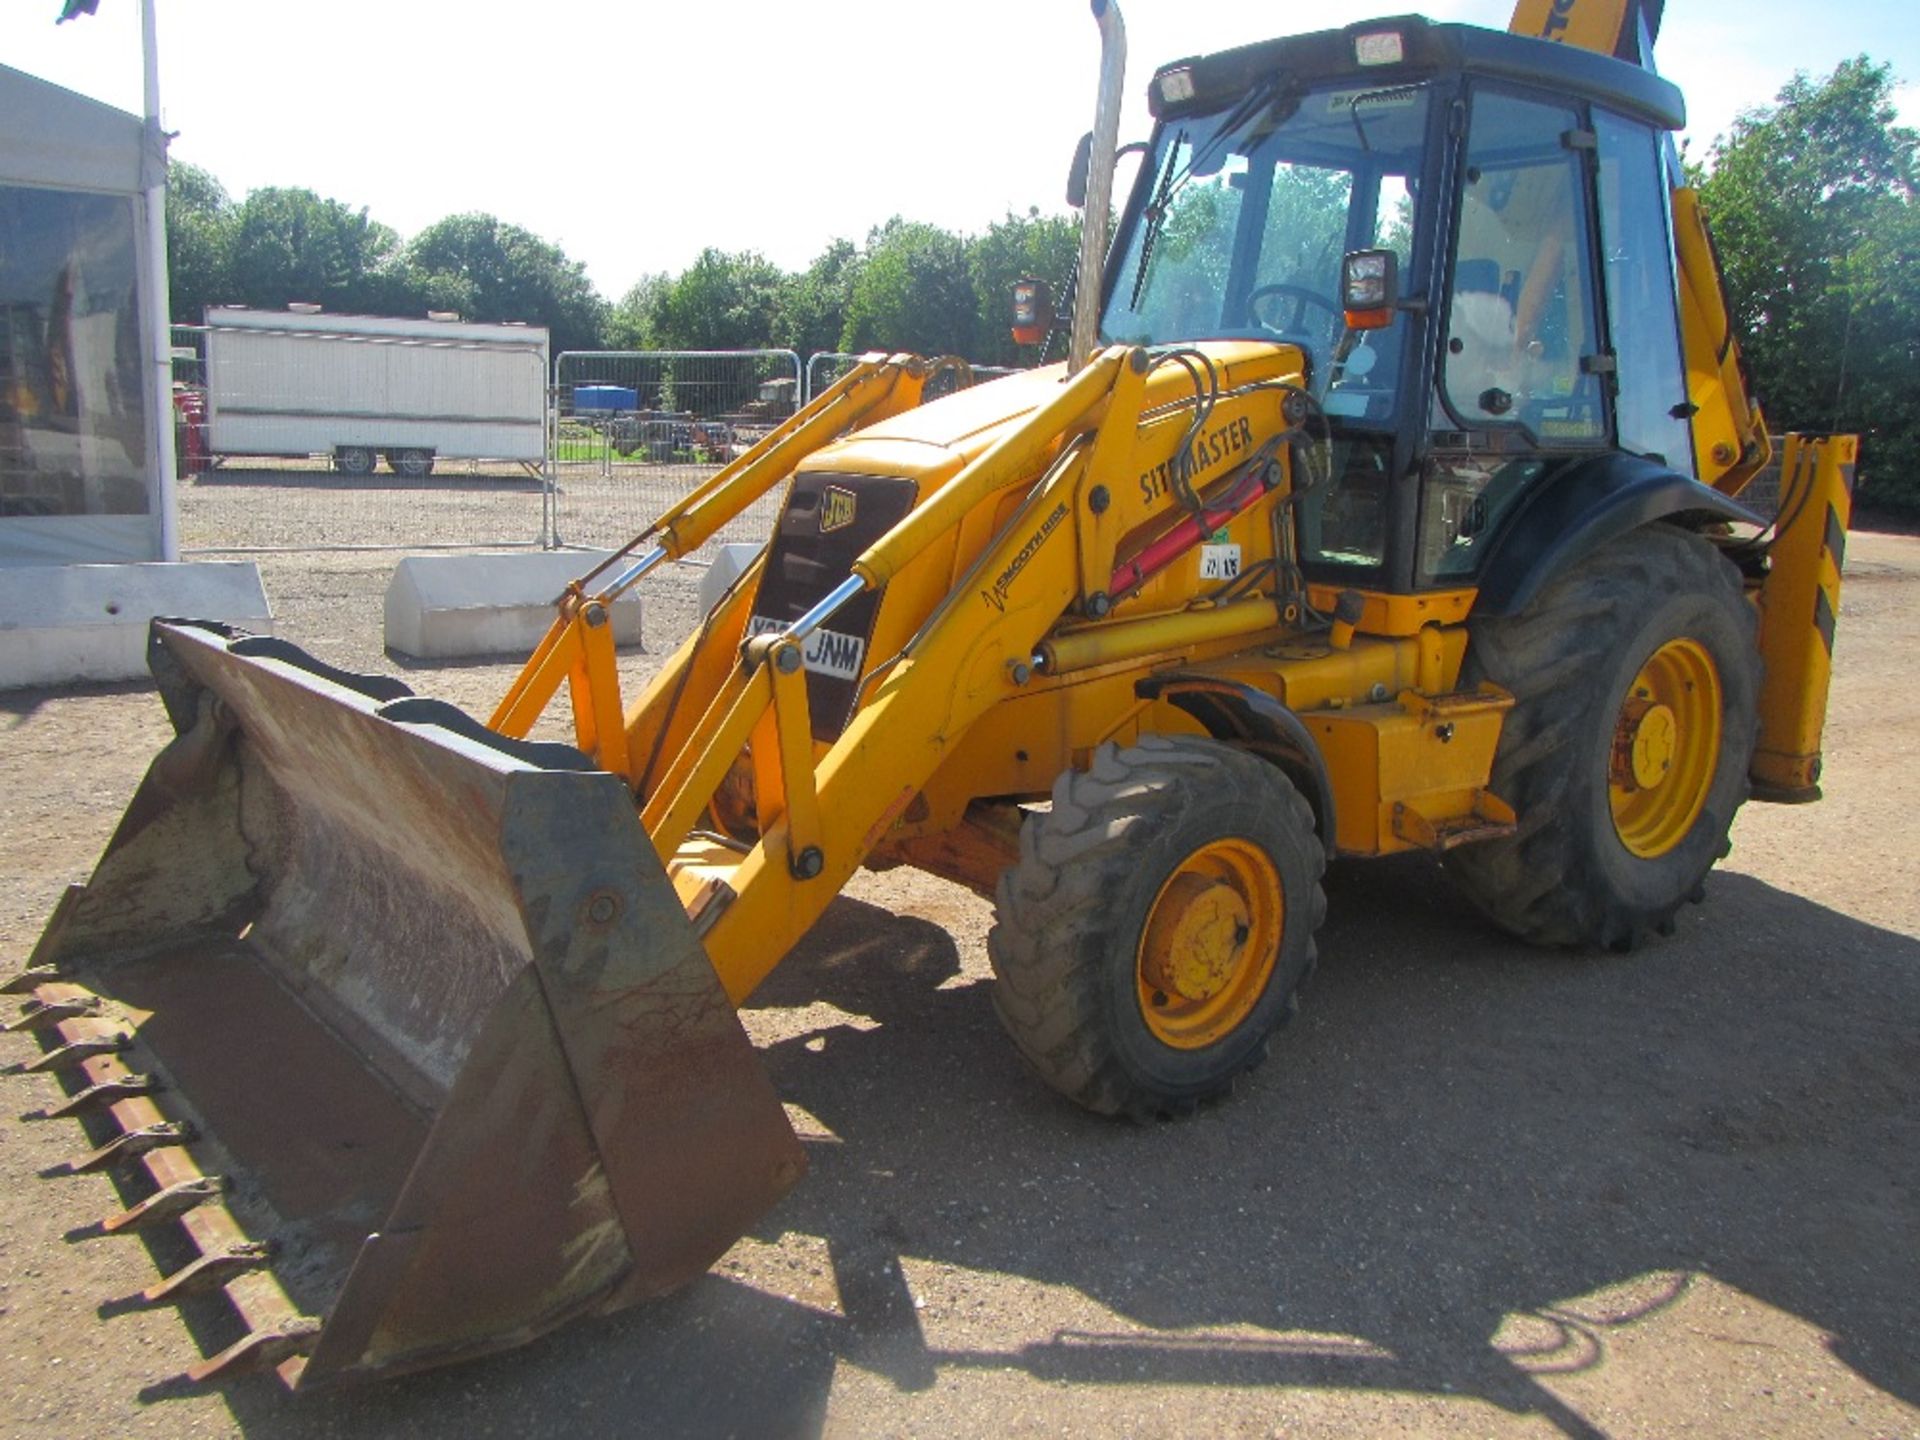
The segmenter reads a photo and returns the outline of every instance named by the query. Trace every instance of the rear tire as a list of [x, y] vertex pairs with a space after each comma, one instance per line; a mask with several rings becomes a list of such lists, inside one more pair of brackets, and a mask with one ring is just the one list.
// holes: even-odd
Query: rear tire
[[406, 449], [386, 452], [387, 463], [394, 473], [407, 480], [419, 480], [427, 478], [432, 472], [434, 461], [433, 453], [422, 449]]
[[1727, 851], [1730, 826], [1748, 791], [1747, 773], [1756, 737], [1759, 672], [1755, 617], [1734, 567], [1698, 536], [1658, 526], [1615, 540], [1550, 584], [1516, 617], [1474, 623], [1463, 670], [1462, 685], [1489, 680], [1517, 696], [1496, 752], [1490, 788], [1518, 812], [1515, 835], [1455, 850], [1446, 865], [1468, 897], [1500, 927], [1538, 944], [1629, 949], [1650, 931], [1669, 932], [1680, 903], [1701, 897], [1705, 874]]
[[1028, 818], [1021, 833], [1021, 859], [1001, 876], [988, 948], [996, 974], [994, 1004], [1011, 1038], [1047, 1084], [1089, 1110], [1141, 1119], [1188, 1113], [1265, 1058], [1271, 1033], [1296, 1009], [1295, 991], [1315, 964], [1314, 934], [1324, 917], [1323, 854], [1309, 806], [1283, 774], [1258, 758], [1210, 739], [1147, 736], [1135, 748], [1098, 747], [1087, 771], [1070, 771], [1055, 782], [1051, 811]]

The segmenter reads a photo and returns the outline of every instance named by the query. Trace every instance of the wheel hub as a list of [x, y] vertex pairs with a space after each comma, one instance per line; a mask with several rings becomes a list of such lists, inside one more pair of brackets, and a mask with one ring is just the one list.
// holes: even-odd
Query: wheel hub
[[1149, 932], [1145, 968], [1151, 981], [1160, 989], [1194, 1002], [1209, 1000], [1227, 986], [1250, 933], [1247, 906], [1230, 886], [1189, 873], [1176, 876], [1157, 910]]
[[1629, 853], [1640, 859], [1656, 859], [1680, 847], [1703, 810], [1720, 758], [1723, 694], [1718, 670], [1707, 648], [1692, 638], [1678, 637], [1660, 646], [1641, 666], [1616, 715], [1608, 778], [1610, 807], [1616, 833]]
[[1616, 760], [1612, 783], [1627, 789], [1645, 790], [1654, 788], [1663, 782], [1672, 768], [1678, 748], [1678, 723], [1672, 710], [1668, 706], [1635, 696], [1623, 706], [1616, 737]]
[[1284, 927], [1285, 905], [1274, 860], [1256, 844], [1239, 838], [1224, 838], [1197, 848], [1161, 885], [1139, 937], [1136, 974], [1140, 1012], [1151, 1034], [1176, 1049], [1200, 1049], [1229, 1033], [1255, 1008], [1272, 974]]

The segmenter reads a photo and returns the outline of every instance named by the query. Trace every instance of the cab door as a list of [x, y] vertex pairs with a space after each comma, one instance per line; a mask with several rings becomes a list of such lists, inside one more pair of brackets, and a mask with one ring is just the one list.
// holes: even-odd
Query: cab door
[[1471, 93], [1464, 152], [1458, 169], [1456, 224], [1436, 317], [1439, 335], [1427, 453], [1421, 467], [1415, 584], [1453, 586], [1472, 583], [1503, 521], [1529, 489], [1563, 463], [1613, 447], [1612, 350], [1606, 339], [1599, 283], [1590, 159], [1596, 142], [1580, 106], [1481, 83]]

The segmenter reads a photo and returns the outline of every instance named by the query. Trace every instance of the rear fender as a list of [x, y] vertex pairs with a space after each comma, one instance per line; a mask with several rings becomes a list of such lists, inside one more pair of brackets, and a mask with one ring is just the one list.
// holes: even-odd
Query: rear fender
[[1498, 537], [1482, 571], [1472, 618], [1501, 618], [1518, 614], [1544, 586], [1608, 541], [1660, 521], [1695, 530], [1718, 521], [1764, 526], [1765, 519], [1722, 493], [1643, 457], [1614, 452], [1575, 463], [1538, 486]]

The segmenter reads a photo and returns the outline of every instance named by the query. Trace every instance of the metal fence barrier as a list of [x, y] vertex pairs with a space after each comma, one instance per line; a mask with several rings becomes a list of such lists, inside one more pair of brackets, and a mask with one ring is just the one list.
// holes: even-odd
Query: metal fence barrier
[[[377, 336], [303, 329], [303, 315], [293, 312], [282, 329], [241, 331], [217, 325], [172, 327], [180, 547], [185, 553], [541, 546], [550, 531], [546, 458], [550, 453], [544, 332], [530, 330], [524, 342]], [[410, 415], [437, 409], [431, 420], [391, 421], [380, 397], [408, 389]], [[516, 458], [485, 458], [490, 449]]]
[[[537, 440], [525, 459], [449, 458], [369, 443], [329, 444], [310, 426], [290, 439], [255, 417], [242, 425], [243, 401], [269, 393], [273, 414], [312, 417], [340, 409], [341, 368], [419, 365], [418, 341], [331, 334], [321, 349], [227, 344], [226, 328], [174, 326], [174, 415], [182, 550], [192, 554], [330, 550], [619, 546], [852, 367], [858, 356], [820, 352], [806, 362], [790, 350], [562, 353], [546, 380], [544, 345], [490, 345], [442, 345], [466, 371], [452, 377], [445, 409], [471, 414], [472, 392], [500, 379], [482, 367], [532, 367], [526, 377], [513, 372], [516, 425], [537, 427]], [[750, 507], [710, 542], [763, 542], [769, 535], [781, 496], [775, 491]], [[293, 313], [275, 336], [317, 339]], [[1000, 367], [975, 366], [976, 381], [1014, 372]], [[348, 347], [391, 346], [385, 357]]]
[[[803, 374], [799, 355], [790, 350], [727, 351], [567, 352], [558, 357], [554, 390], [551, 467], [555, 488], [550, 544], [604, 548], [621, 545], [799, 407]], [[765, 540], [779, 499], [775, 493], [762, 499], [722, 530], [711, 543]]]

